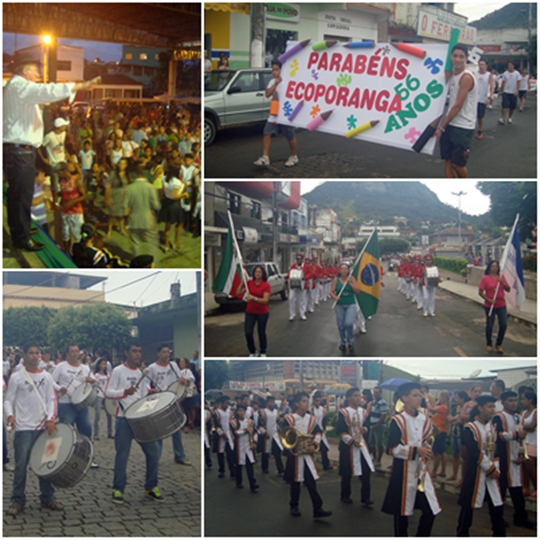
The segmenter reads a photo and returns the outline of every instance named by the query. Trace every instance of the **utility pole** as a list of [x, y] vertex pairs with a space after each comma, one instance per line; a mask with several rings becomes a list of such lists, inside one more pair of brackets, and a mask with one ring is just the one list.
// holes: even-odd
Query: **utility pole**
[[457, 193], [452, 192], [452, 195], [454, 195], [458, 197], [458, 229], [459, 245], [460, 250], [461, 248], [461, 243], [462, 245], [461, 238], [461, 196], [467, 194], [466, 192], [460, 191], [461, 192]]
[[273, 182], [272, 203], [273, 234], [273, 261], [277, 264], [280, 271], [284, 271], [279, 262], [278, 257], [278, 233], [279, 235], [278, 226], [278, 209], [277, 198], [279, 183], [277, 182]]
[[265, 51], [264, 47], [265, 29], [265, 7], [264, 3], [250, 3], [251, 23], [251, 33], [250, 56], [250, 67], [255, 68], [259, 68], [264, 67], [264, 61]]

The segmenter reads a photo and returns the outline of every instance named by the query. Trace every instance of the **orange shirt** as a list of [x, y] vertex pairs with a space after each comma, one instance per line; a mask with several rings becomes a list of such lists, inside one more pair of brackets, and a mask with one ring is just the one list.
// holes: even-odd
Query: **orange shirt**
[[434, 424], [440, 432], [446, 433], [448, 430], [447, 414], [448, 414], [446, 405], [438, 405], [435, 409], [432, 420]]

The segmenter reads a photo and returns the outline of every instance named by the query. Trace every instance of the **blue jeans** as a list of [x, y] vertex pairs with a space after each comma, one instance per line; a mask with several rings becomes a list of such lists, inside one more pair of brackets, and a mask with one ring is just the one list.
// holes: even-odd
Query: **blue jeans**
[[497, 317], [499, 326], [497, 338], [496, 342], [496, 346], [500, 346], [502, 344], [507, 327], [507, 311], [506, 306], [498, 308], [494, 308], [490, 317], [489, 314], [490, 308], [484, 307], [486, 315], [486, 342], [487, 346], [492, 346], [492, 336], [495, 319]]
[[8, 448], [7, 438], [7, 434], [5, 422], [3, 422], [3, 465], [9, 463]]
[[335, 307], [336, 319], [341, 341], [341, 344], [353, 344], [353, 326], [357, 308], [356, 303], [348, 305], [341, 305], [337, 304]]
[[[182, 430], [180, 429], [172, 435], [172, 441], [174, 454], [174, 458], [176, 463], [180, 463], [186, 461], [186, 455], [183, 447], [182, 438]], [[163, 441], [159, 440], [157, 442], [159, 446], [159, 456], [161, 459]]]
[[[98, 396], [94, 404], [94, 415], [93, 434], [94, 438], [98, 437], [99, 433], [99, 426], [100, 414], [103, 407], [104, 398]], [[112, 418], [105, 409], [107, 420], [107, 433], [110, 438], [113, 434], [112, 425]]]
[[[35, 441], [43, 432], [43, 430], [38, 430], [34, 431], [16, 431], [14, 438], [15, 472], [14, 470], [12, 500], [24, 506], [26, 502], [25, 488], [26, 484], [26, 479], [31, 450]], [[54, 488], [50, 481], [39, 477], [39, 482], [41, 494], [40, 499], [42, 504], [47, 504], [53, 501], [54, 497]]]
[[73, 426], [76, 425], [78, 431], [83, 435], [87, 437], [91, 440], [92, 436], [92, 429], [89, 417], [88, 407], [80, 410], [70, 403], [58, 403], [58, 415], [60, 422], [63, 422]]
[[[132, 440], [135, 438], [132, 430], [126, 418], [122, 417], [116, 417], [115, 442], [115, 448], [116, 452], [114, 468], [113, 490], [118, 490], [124, 492], [127, 482], [127, 464], [131, 447]], [[151, 490], [158, 485], [158, 467], [160, 455], [160, 448], [156, 441], [151, 443], [139, 443], [146, 457], [146, 478], [144, 488], [146, 490]]]

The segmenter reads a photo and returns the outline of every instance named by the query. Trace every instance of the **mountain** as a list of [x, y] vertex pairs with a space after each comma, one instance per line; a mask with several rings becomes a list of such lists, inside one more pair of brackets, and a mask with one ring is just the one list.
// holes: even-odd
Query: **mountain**
[[[510, 3], [503, 7], [486, 15], [477, 21], [467, 23], [479, 29], [491, 29], [514, 28], [528, 28], [529, 3]], [[532, 22], [534, 28], [536, 26], [537, 12], [537, 6], [535, 2], [532, 5]]]
[[[429, 221], [433, 224], [453, 222], [457, 221], [457, 209], [439, 201], [438, 197], [426, 186], [419, 182], [391, 182], [387, 181], [361, 182], [325, 182], [304, 196], [310, 204], [315, 204], [320, 207], [329, 207], [334, 209], [340, 216], [342, 223], [350, 217], [360, 221], [376, 220], [383, 224], [392, 224], [394, 216], [403, 216], [409, 219], [411, 223], [418, 224], [422, 221]], [[479, 218], [462, 213], [463, 222], [474, 224], [478, 223]]]

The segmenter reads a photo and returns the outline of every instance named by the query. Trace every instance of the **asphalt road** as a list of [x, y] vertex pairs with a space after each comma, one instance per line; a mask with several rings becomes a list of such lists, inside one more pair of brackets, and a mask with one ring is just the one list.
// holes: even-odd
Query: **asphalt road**
[[[270, 157], [272, 162], [269, 168], [256, 167], [252, 164], [262, 153], [262, 124], [222, 130], [218, 134], [213, 144], [205, 148], [205, 178], [416, 178], [444, 178], [444, 165], [437, 147], [433, 156], [345, 138], [323, 133], [301, 130], [297, 132], [299, 164], [291, 169], [283, 166], [290, 153], [288, 144], [283, 135], [273, 139]], [[515, 112], [513, 125], [500, 125], [496, 122], [500, 116], [501, 97], [491, 110], [487, 111], [484, 128], [484, 140], [472, 140], [468, 169], [470, 178], [537, 178], [537, 97], [528, 96], [524, 113]]]
[[[182, 435], [183, 445], [191, 466], [174, 464], [171, 439], [163, 440], [163, 452], [159, 467], [159, 487], [165, 500], [161, 502], [153, 501], [144, 496], [145, 458], [140, 446], [134, 441], [132, 445], [127, 471], [128, 483], [125, 493], [125, 503], [121, 505], [113, 504], [111, 498], [115, 451], [114, 440], [105, 438], [94, 442], [94, 460], [101, 466], [97, 469], [90, 469], [85, 477], [71, 489], [56, 489], [55, 496], [64, 506], [64, 511], [58, 512], [40, 509], [38, 479], [34, 472], [28, 471], [26, 488], [27, 502], [24, 511], [15, 517], [4, 515], [10, 505], [13, 473], [3, 472], [3, 537], [58, 537], [62, 536], [81, 537], [124, 537], [201, 536], [201, 487], [200, 430], [194, 430]], [[13, 464], [13, 432], [9, 436], [9, 455]], [[102, 414], [101, 429], [105, 430], [105, 418]]]
[[[324, 509], [333, 511], [332, 517], [313, 521], [310, 498], [306, 488], [302, 488], [300, 499], [301, 517], [292, 517], [289, 513], [289, 486], [275, 472], [272, 460], [269, 475], [262, 474], [259, 463], [255, 465], [255, 476], [260, 486], [258, 493], [254, 494], [248, 489], [244, 471], [244, 490], [235, 489], [235, 481], [227, 478], [218, 479], [216, 469], [205, 472], [205, 536], [238, 536], [306, 537], [329, 536], [335, 537], [346, 536], [393, 536], [393, 517], [380, 512], [389, 479], [382, 471], [371, 475], [371, 498], [375, 504], [369, 509], [360, 505], [360, 483], [357, 479], [352, 482], [352, 494], [353, 504], [349, 505], [340, 502], [340, 478], [336, 469], [319, 473], [321, 477], [317, 482], [319, 492], [324, 502]], [[432, 536], [450, 537], [455, 535], [460, 508], [457, 504], [457, 495], [439, 490], [438, 497], [442, 510], [435, 520]], [[491, 536], [492, 532], [487, 507], [475, 511], [471, 536]], [[507, 536], [536, 536], [536, 532], [510, 525], [507, 531]], [[418, 525], [419, 511], [409, 521], [409, 535], [414, 536]], [[512, 523], [512, 509], [506, 508], [504, 517]], [[216, 455], [212, 458], [217, 462]]]
[[[315, 307], [315, 313], [308, 314], [307, 321], [302, 321], [297, 317], [293, 322], [289, 322], [288, 303], [277, 299], [270, 300], [270, 315], [267, 329], [268, 341], [268, 356], [287, 357], [415, 357], [486, 357], [484, 334], [485, 315], [481, 306], [454, 296], [438, 288], [436, 294], [436, 317], [424, 319], [420, 310], [397, 291], [397, 278], [392, 272], [384, 275], [385, 286], [382, 290], [378, 313], [367, 321], [367, 334], [355, 334], [354, 349], [352, 353], [338, 351], [339, 337], [331, 299]], [[207, 358], [249, 356], [243, 332], [244, 313], [239, 312], [214, 315], [205, 317], [205, 354]], [[509, 321], [503, 347], [507, 356], [536, 357], [537, 352], [536, 330], [520, 323]]]

